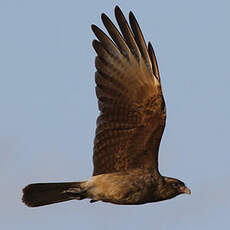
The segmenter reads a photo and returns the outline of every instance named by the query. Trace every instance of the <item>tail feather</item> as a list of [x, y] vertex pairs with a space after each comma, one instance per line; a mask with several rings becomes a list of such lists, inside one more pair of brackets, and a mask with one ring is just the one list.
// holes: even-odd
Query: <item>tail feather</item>
[[31, 184], [27, 186], [23, 189], [23, 195], [22, 200], [27, 206], [31, 207], [35, 207], [52, 204], [54, 203], [66, 201], [74, 199], [78, 199], [78, 200], [86, 198], [85, 195], [84, 197], [85, 192], [81, 187], [82, 182], [69, 182], [65, 183], [43, 183]]

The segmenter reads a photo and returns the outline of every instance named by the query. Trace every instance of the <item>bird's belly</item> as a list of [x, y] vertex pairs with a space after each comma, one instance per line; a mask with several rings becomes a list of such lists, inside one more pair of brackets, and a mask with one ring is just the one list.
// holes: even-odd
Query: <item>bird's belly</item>
[[105, 202], [109, 202], [117, 204], [141, 204], [153, 201], [152, 195], [153, 197], [153, 191], [152, 193], [153, 188], [151, 179], [146, 175], [128, 174], [112, 173], [110, 174], [104, 174], [93, 177], [85, 183], [85, 187], [87, 191], [88, 197], [94, 200], [101, 200]]

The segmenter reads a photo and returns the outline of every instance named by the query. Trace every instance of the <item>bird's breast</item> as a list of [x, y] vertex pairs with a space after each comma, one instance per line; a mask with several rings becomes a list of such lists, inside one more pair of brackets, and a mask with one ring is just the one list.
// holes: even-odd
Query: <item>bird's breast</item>
[[83, 186], [87, 191], [88, 197], [94, 200], [100, 200], [113, 203], [120, 204], [141, 204], [153, 201], [154, 190], [156, 190], [156, 184], [151, 174], [138, 170], [131, 170], [133, 171], [104, 174], [94, 176], [86, 182]]

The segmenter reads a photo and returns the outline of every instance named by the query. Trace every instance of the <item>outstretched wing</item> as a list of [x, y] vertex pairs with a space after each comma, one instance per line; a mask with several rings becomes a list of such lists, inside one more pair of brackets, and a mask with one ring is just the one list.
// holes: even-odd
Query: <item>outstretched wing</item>
[[115, 8], [115, 14], [121, 33], [117, 29], [106, 15], [102, 13], [102, 20], [112, 40], [100, 29], [96, 26], [92, 24], [92, 29], [98, 40], [93, 40], [93, 46], [97, 54], [95, 64], [97, 70], [95, 74], [96, 88], [96, 92], [100, 114], [97, 120], [96, 136], [94, 142], [94, 156], [93, 154], [94, 170], [93, 175], [122, 171], [137, 168], [146, 168], [154, 171], [158, 173], [158, 152], [161, 139], [164, 129], [166, 116], [165, 105], [162, 93], [157, 62], [153, 49], [150, 43], [147, 49], [142, 33], [133, 13], [130, 12], [129, 17], [131, 28], [129, 26], [123, 14], [117, 5]]

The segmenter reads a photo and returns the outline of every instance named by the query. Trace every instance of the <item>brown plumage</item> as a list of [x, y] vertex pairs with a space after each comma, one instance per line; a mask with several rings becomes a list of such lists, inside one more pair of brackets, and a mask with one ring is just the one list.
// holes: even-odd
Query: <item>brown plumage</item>
[[190, 190], [180, 181], [176, 179], [161, 176], [158, 169], [158, 154], [161, 138], [164, 130], [166, 117], [166, 111], [162, 91], [159, 71], [157, 61], [151, 44], [149, 42], [148, 49], [139, 26], [132, 12], [129, 15], [130, 27], [120, 9], [117, 5], [115, 8], [115, 16], [120, 28], [121, 34], [118, 30], [106, 15], [102, 13], [102, 20], [112, 40], [100, 29], [96, 26], [92, 24], [92, 29], [98, 40], [93, 40], [93, 46], [97, 54], [95, 62], [97, 71], [95, 75], [96, 87], [96, 92], [100, 114], [97, 120], [96, 134], [94, 144], [94, 153], [93, 157], [94, 167], [93, 175], [88, 181], [63, 183], [31, 184], [24, 188], [23, 202], [29, 206], [34, 207], [74, 199], [79, 199], [90, 198], [92, 202], [100, 200], [117, 204], [140, 204], [168, 199], [183, 193], [190, 193]]

